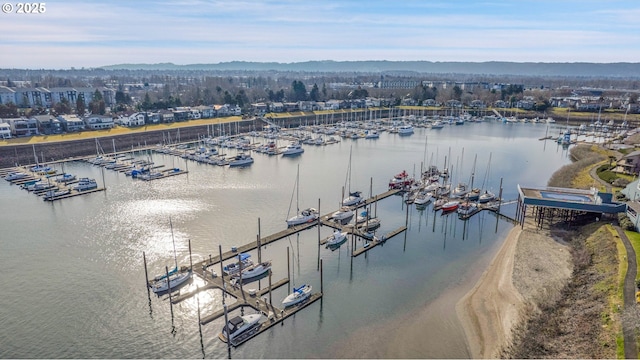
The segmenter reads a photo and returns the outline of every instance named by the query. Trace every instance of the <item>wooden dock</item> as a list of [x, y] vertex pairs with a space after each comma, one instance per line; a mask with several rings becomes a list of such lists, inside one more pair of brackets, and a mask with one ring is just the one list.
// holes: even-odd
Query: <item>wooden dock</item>
[[353, 250], [352, 255], [354, 258], [385, 242], [389, 239], [407, 230], [406, 225], [399, 228], [384, 235], [380, 238], [376, 238], [370, 239], [363, 237], [365, 240], [365, 246], [358, 248]]
[[[293, 306], [282, 308], [275, 306], [271, 298], [271, 291], [290, 283], [289, 277], [271, 283], [271, 271], [268, 276], [268, 285], [263, 287], [261, 283], [259, 289], [252, 288], [252, 283], [242, 284], [231, 283], [231, 277], [223, 274], [217, 275], [222, 262], [237, 257], [240, 253], [245, 253], [302, 231], [323, 225], [338, 229], [363, 238], [368, 245], [364, 247], [353, 251], [352, 256], [357, 256], [407, 230], [405, 225], [379, 238], [368, 238], [365, 233], [354, 227], [335, 222], [331, 218], [332, 212], [312, 222], [291, 227], [228, 251], [204, 260], [193, 265], [193, 273], [204, 280], [205, 285], [192, 292], [171, 296], [171, 306], [194, 296], [200, 292], [215, 289], [219, 290], [236, 299], [234, 303], [212, 313], [200, 318], [200, 325], [205, 325], [235, 310], [247, 307], [266, 316], [267, 320], [235, 338], [229, 345], [236, 347], [267, 330], [322, 298], [322, 266], [320, 266], [321, 291], [313, 293], [305, 300]], [[360, 208], [398, 193], [400, 190], [391, 190], [370, 198], [358, 205], [350, 208], [356, 211]], [[224, 341], [224, 337], [218, 336]]]

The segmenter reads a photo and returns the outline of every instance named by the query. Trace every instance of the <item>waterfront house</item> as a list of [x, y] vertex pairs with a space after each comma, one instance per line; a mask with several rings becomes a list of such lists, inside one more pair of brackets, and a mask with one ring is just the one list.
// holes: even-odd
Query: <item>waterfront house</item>
[[41, 133], [47, 135], [56, 134], [60, 134], [63, 132], [63, 128], [61, 122], [55, 117], [51, 115], [35, 115], [30, 118], [33, 119], [37, 122], [37, 125]]
[[113, 128], [114, 126], [114, 121], [112, 117], [104, 115], [91, 114], [83, 118], [86, 128], [93, 130]]
[[15, 118], [5, 119], [3, 120], [10, 125], [11, 133], [13, 137], [21, 137], [39, 135], [38, 124], [37, 120], [33, 119], [29, 119], [22, 117], [19, 118]]
[[200, 114], [198, 118], [206, 119], [210, 118], [214, 118], [216, 115], [215, 109], [211, 106], [201, 105], [194, 108], [196, 112], [197, 111]]
[[161, 110], [157, 113], [159, 114], [159, 118], [161, 123], [171, 123], [175, 121], [173, 112], [168, 110]]
[[11, 134], [11, 128], [9, 124], [8, 123], [0, 122], [0, 139], [8, 139], [12, 137]]
[[617, 166], [613, 171], [627, 174], [631, 174], [635, 175], [639, 173], [640, 169], [640, 151], [635, 151], [626, 155], [621, 159], [617, 162]]
[[64, 131], [69, 132], [76, 132], [81, 131], [86, 129], [84, 121], [75, 115], [58, 115], [58, 119], [61, 123]]

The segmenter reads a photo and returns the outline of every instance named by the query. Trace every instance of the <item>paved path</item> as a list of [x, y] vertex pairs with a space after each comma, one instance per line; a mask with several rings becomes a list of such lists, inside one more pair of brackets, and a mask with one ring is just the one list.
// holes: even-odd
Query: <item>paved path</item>
[[[635, 251], [628, 238], [622, 229], [616, 225], [614, 227], [625, 247], [627, 255], [626, 257], [628, 266], [624, 281], [623, 295], [624, 303], [624, 310], [628, 310], [636, 306], [636, 286], [635, 281], [637, 273], [637, 264]], [[625, 316], [621, 316], [622, 320], [624, 343], [624, 351], [626, 359], [638, 359], [638, 352], [636, 340], [635, 327], [632, 323], [634, 321]]]

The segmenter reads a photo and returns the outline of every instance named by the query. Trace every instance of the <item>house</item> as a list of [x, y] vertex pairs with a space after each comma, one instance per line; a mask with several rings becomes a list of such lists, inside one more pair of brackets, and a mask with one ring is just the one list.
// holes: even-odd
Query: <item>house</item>
[[156, 112], [147, 112], [146, 114], [145, 112], [146, 118], [145, 123], [148, 124], [156, 124], [161, 123], [162, 119], [160, 113]]
[[273, 102], [269, 105], [269, 109], [271, 112], [278, 113], [283, 112], [284, 110], [284, 104], [281, 102]]
[[424, 101], [423, 99], [422, 105], [427, 107], [431, 107], [438, 106], [438, 105], [435, 99], [425, 99]]
[[10, 125], [11, 133], [13, 137], [21, 137], [39, 135], [38, 124], [37, 120], [33, 119], [29, 119], [22, 117], [20, 118], [16, 118], [4, 119], [4, 121]]
[[159, 118], [161, 123], [171, 123], [175, 121], [173, 112], [168, 110], [161, 110], [158, 112]]
[[446, 106], [450, 108], [462, 108], [462, 102], [458, 100], [453, 99], [446, 101]]
[[136, 112], [127, 116], [125, 115], [122, 117], [120, 121], [123, 126], [133, 127], [145, 125], [146, 121], [146, 114], [143, 112]]
[[635, 151], [626, 155], [621, 159], [617, 162], [617, 166], [614, 170], [616, 172], [620, 172], [628, 174], [638, 174], [640, 170], [640, 151]]
[[210, 118], [214, 118], [216, 115], [215, 109], [211, 106], [208, 106], [203, 105], [195, 107], [195, 110], [199, 112], [200, 116], [199, 118], [206, 119]]
[[86, 128], [93, 130], [105, 129], [114, 128], [114, 121], [112, 117], [104, 115], [91, 114], [83, 118]]
[[58, 115], [58, 119], [61, 123], [64, 131], [69, 132], [75, 132], [85, 130], [86, 128], [84, 121], [75, 115]]
[[340, 108], [341, 101], [339, 100], [329, 100], [325, 102], [325, 110], [339, 110]]
[[34, 119], [37, 123], [41, 133], [47, 135], [56, 134], [60, 134], [64, 132], [61, 122], [55, 117], [51, 115], [35, 115], [30, 118]]
[[179, 109], [172, 110], [173, 114], [173, 120], [177, 122], [182, 122], [190, 120], [191, 111], [183, 108]]
[[253, 110], [256, 115], [261, 116], [265, 114], [267, 112], [268, 108], [267, 104], [262, 102], [257, 103], [251, 104], [251, 106]]
[[486, 106], [482, 100], [472, 100], [470, 104], [471, 109], [472, 108], [479, 109], [485, 109], [486, 107]]
[[0, 139], [8, 139], [12, 137], [11, 134], [11, 129], [10, 124], [2, 122], [0, 122]]
[[502, 100], [499, 100], [495, 102], [494, 105], [495, 108], [506, 108], [510, 107], [508, 103], [507, 102]]

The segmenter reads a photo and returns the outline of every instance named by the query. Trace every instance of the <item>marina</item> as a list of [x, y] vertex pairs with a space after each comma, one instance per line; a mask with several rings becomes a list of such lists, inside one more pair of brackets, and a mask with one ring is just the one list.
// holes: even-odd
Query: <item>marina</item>
[[[107, 333], [94, 329], [92, 324], [82, 324], [71, 336], [100, 336], [103, 344], [119, 344], [111, 356], [212, 357], [227, 357], [227, 345], [217, 337], [225, 323], [221, 266], [241, 253], [250, 252], [252, 257], [272, 260], [270, 287], [268, 276], [234, 290], [224, 277], [228, 291], [225, 301], [228, 318], [260, 312], [265, 329], [237, 340], [231, 357], [288, 357], [293, 348], [306, 347], [299, 356], [345, 357], [357, 348], [366, 353], [377, 346], [355, 335], [377, 324], [381, 327], [445, 293], [446, 284], [473, 270], [475, 261], [487, 256], [513, 224], [493, 215], [495, 211], [480, 211], [463, 221], [457, 213], [445, 214], [434, 210], [434, 201], [421, 208], [407, 202], [401, 192], [388, 189], [388, 178], [405, 168], [409, 174], [418, 172], [423, 161], [426, 135], [429, 140], [426, 159], [443, 168], [445, 155], [452, 165], [462, 152], [479, 155], [478, 164], [486, 163], [490, 151], [493, 155], [491, 176], [485, 187], [499, 193], [499, 179], [504, 178], [502, 199], [517, 199], [517, 183], [531, 184], [546, 180], [552, 170], [568, 162], [565, 149], [537, 141], [545, 132], [544, 126], [532, 124], [504, 125], [497, 123], [479, 123], [438, 129], [436, 134], [429, 128], [415, 127], [413, 135], [403, 136], [383, 131], [376, 140], [345, 139], [327, 146], [305, 146], [305, 152], [295, 157], [254, 155], [255, 163], [242, 169], [216, 166], [149, 150], [136, 151], [126, 157], [151, 162], [160, 169], [184, 168], [187, 173], [154, 181], [133, 181], [121, 171], [78, 161], [63, 164], [65, 172], [107, 183], [103, 196], [74, 197], [45, 206], [28, 192], [19, 191], [7, 181], [0, 182], [0, 206], [7, 215], [8, 235], [19, 240], [0, 256], [9, 269], [19, 270], [27, 285], [9, 284], [7, 290], [22, 301], [0, 300], [0, 304], [13, 312], [30, 313], [22, 308], [36, 309], [24, 318], [25, 327], [0, 330], [1, 334], [20, 348], [31, 331], [48, 331], [40, 346], [29, 351], [13, 350], [1, 354], [66, 357], [53, 349], [57, 341], [55, 333], [33, 324], [36, 319], [47, 318], [57, 326], [89, 316], [120, 331]], [[365, 209], [381, 223], [373, 238], [348, 233], [347, 240], [333, 251], [320, 243], [336, 229], [349, 232], [350, 228], [329, 218], [341, 205], [350, 146], [353, 150], [351, 189], [361, 191], [366, 201], [354, 208], [354, 219]], [[173, 254], [167, 216], [173, 217], [178, 264], [188, 264], [187, 241], [193, 248], [193, 281], [175, 293], [147, 298], [140, 258], [144, 251], [150, 273], [163, 273]], [[64, 271], [61, 265], [81, 267], [92, 276], [89, 283], [78, 273], [62, 292], [45, 289], [61, 286], [53, 278], [45, 277], [15, 261], [16, 254], [27, 254], [32, 261], [44, 261], [52, 271]], [[320, 221], [287, 227], [287, 213], [298, 165], [300, 169], [300, 208], [317, 207]], [[280, 302], [305, 282], [313, 287], [308, 299], [290, 308]], [[74, 358], [106, 353], [106, 348], [94, 348], [95, 341], [81, 341], [73, 350]], [[47, 296], [47, 305], [23, 292], [36, 286]], [[513, 161], [526, 161], [530, 171], [511, 173]], [[513, 218], [516, 204], [504, 202], [500, 213]], [[63, 247], [56, 262], [46, 262], [44, 254]], [[465, 349], [454, 345], [459, 336], [449, 331], [448, 349]], [[24, 232], [25, 219], [38, 219], [38, 226]], [[66, 309], [67, 317], [58, 317], [49, 304]], [[68, 296], [86, 292], [96, 302]], [[127, 338], [142, 338], [148, 345], [130, 344]], [[439, 320], [425, 320], [424, 325], [436, 328]], [[535, 149], [536, 157], [528, 156], [524, 149]], [[336, 336], [339, 328], [347, 330], [347, 336]], [[234, 156], [236, 150], [226, 148], [227, 157]], [[455, 166], [450, 167], [453, 179], [457, 180]], [[450, 355], [465, 358], [464, 350]], [[383, 307], [388, 310], [383, 314], [372, 310]]]

